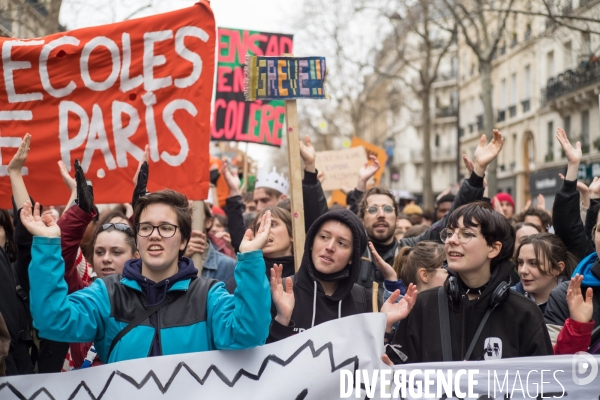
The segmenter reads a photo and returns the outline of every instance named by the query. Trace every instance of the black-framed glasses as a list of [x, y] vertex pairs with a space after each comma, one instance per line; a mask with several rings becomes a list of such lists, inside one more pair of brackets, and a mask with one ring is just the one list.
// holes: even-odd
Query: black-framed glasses
[[164, 238], [170, 238], [174, 236], [177, 230], [178, 226], [171, 224], [166, 223], [156, 226], [149, 223], [139, 223], [136, 225], [136, 229], [138, 236], [143, 237], [147, 237], [151, 236], [155, 229], [157, 229], [160, 236]]
[[373, 215], [377, 214], [382, 207], [384, 213], [386, 214], [390, 214], [394, 213], [394, 209], [395, 208], [390, 205], [376, 206], [378, 205], [373, 205], [369, 207], [368, 207], [366, 211], [370, 214]]
[[101, 226], [98, 232], [99, 233], [107, 230], [111, 228], [115, 228], [114, 229], [125, 233], [133, 237], [135, 236], [133, 231], [129, 225], [128, 224], [120, 223], [106, 223]]
[[471, 241], [478, 234], [462, 229], [458, 229], [455, 231], [449, 228], [445, 228], [447, 229], [442, 230], [440, 234], [440, 239], [441, 237], [442, 242], [446, 243], [454, 236], [455, 232], [460, 243], [465, 244]]

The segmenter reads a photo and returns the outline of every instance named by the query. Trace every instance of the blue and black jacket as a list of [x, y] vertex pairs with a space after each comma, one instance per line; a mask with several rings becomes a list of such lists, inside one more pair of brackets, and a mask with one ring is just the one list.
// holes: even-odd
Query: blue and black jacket
[[[179, 271], [171, 280], [157, 283], [140, 281], [136, 273], [139, 261], [132, 260], [126, 266], [124, 276], [114, 275], [97, 280], [89, 287], [67, 295], [67, 285], [64, 279], [64, 262], [61, 256], [60, 238], [33, 237], [32, 260], [29, 271], [31, 290], [30, 296], [34, 327], [39, 330], [40, 337], [63, 342], [94, 342], [100, 359], [107, 363], [146, 357], [152, 355], [166, 355], [223, 349], [245, 349], [264, 344], [269, 332], [271, 300], [269, 286], [264, 273], [264, 263], [261, 250], [239, 254], [235, 275], [238, 286], [233, 296], [226, 291], [224, 283], [202, 278], [196, 278], [197, 272], [190, 259], [184, 258], [180, 260]], [[156, 315], [140, 324], [122, 338], [113, 350], [108, 361], [106, 357], [113, 338], [152, 303], [160, 300], [161, 290], [163, 295], [176, 291], [184, 292], [176, 301], [160, 309]]]

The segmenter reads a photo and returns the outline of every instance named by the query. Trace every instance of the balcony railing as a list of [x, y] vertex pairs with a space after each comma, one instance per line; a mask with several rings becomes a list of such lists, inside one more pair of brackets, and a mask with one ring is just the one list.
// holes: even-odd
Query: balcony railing
[[516, 105], [512, 105], [514, 106], [510, 106], [508, 110], [509, 110], [509, 117], [512, 118], [516, 116]]
[[589, 85], [600, 81], [600, 60], [596, 57], [592, 57], [591, 61], [587, 63], [583, 63], [577, 68], [572, 70], [568, 70], [555, 77], [549, 79], [545, 89], [542, 90], [543, 107], [548, 102], [567, 94]]
[[436, 109], [436, 115], [435, 113], [436, 118], [443, 118], [454, 117], [458, 116], [458, 110], [455, 108], [451, 106], [447, 107], [439, 108]]
[[504, 110], [499, 110], [498, 113], [497, 122], [501, 122], [505, 121], [506, 117], [506, 111]]
[[523, 113], [528, 113], [526, 112], [530, 111], [531, 104], [530, 103], [530, 99], [527, 99], [522, 101]]

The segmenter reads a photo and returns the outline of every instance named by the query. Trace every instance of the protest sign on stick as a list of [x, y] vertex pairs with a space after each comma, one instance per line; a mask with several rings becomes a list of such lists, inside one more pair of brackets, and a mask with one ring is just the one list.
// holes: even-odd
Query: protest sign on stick
[[332, 190], [341, 189], [347, 187], [353, 187], [356, 185], [358, 172], [367, 159], [365, 148], [361, 146], [355, 148], [340, 150], [317, 152], [316, 157], [316, 169], [324, 174], [324, 179], [322, 183], [323, 190], [327, 191]]
[[267, 57], [248, 56], [246, 61], [245, 78], [245, 97], [247, 101], [274, 99], [280, 99], [285, 100], [287, 137], [287, 144], [290, 179], [291, 207], [292, 212], [294, 257], [296, 272], [300, 267], [305, 239], [304, 207], [302, 193], [302, 179], [298, 124], [296, 99], [328, 99], [325, 89], [326, 67], [325, 57], [310, 57], [300, 58], [291, 56]]
[[216, 35], [214, 18], [208, 2], [204, 0], [190, 7], [172, 12], [119, 23], [76, 30], [28, 40], [1, 38], [3, 72], [0, 82], [0, 207], [10, 207], [10, 183], [5, 169], [25, 133], [32, 133], [32, 144], [27, 163], [25, 182], [32, 196], [47, 205], [62, 205], [69, 196], [56, 164], [61, 159], [70, 171], [75, 160], [79, 158], [87, 177], [93, 181], [96, 203], [130, 202], [133, 189], [132, 179], [147, 143], [150, 148], [150, 166], [152, 170], [147, 189], [154, 191], [168, 187], [183, 193], [193, 200], [205, 199], [210, 179], [208, 169], [211, 101], [212, 97]]

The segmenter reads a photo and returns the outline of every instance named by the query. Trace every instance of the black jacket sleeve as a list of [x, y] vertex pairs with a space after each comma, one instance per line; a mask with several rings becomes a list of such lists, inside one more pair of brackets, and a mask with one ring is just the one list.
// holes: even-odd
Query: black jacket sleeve
[[304, 178], [302, 182], [305, 226], [305, 231], [307, 232], [314, 221], [323, 214], [328, 211], [327, 201], [320, 182], [317, 177], [318, 171], [312, 173], [304, 170]]
[[231, 237], [231, 244], [235, 252], [239, 252], [239, 247], [243, 239], [246, 230], [243, 218], [243, 214], [245, 209], [245, 206], [240, 195], [226, 198], [226, 203], [224, 208], [227, 218], [227, 228]]
[[595, 251], [593, 243], [586, 237], [586, 232], [580, 214], [580, 196], [576, 188], [577, 181], [572, 181], [564, 180], [562, 187], [557, 191], [553, 205], [552, 220], [555, 232], [560, 238], [566, 246], [568, 250], [574, 254], [578, 259], [582, 259], [591, 253]]
[[[31, 255], [31, 249], [33, 237], [23, 225], [20, 218], [20, 214], [22, 208], [17, 209], [13, 196], [12, 200], [13, 206], [13, 221], [15, 229], [13, 238], [17, 246], [17, 259], [16, 263], [17, 273], [20, 285], [26, 293], [29, 293], [30, 287], [28, 275], [28, 269], [32, 258]], [[36, 203], [30, 198], [32, 204]], [[42, 211], [42, 207], [40, 205], [40, 212]]]
[[546, 324], [562, 326], [566, 320], [570, 315], [566, 298], [569, 282], [563, 282], [553, 289], [548, 299], [544, 314], [544, 319]]
[[407, 246], [413, 247], [421, 241], [434, 241], [441, 242], [440, 233], [446, 226], [448, 221], [449, 215], [460, 206], [477, 201], [482, 199], [485, 188], [483, 184], [483, 177], [479, 177], [473, 172], [468, 179], [464, 180], [458, 192], [450, 210], [442, 219], [436, 222], [425, 232], [419, 236], [411, 238], [403, 238], [400, 242], [400, 248]]
[[592, 199], [590, 205], [586, 214], [585, 227], [586, 234], [589, 239], [593, 242], [593, 228], [596, 226], [597, 222], [598, 213], [600, 208], [600, 199]]
[[353, 213], [358, 214], [359, 200], [363, 197], [364, 193], [364, 192], [363, 192], [356, 189], [353, 190], [347, 194], [346, 203], [347, 201], [347, 206], [349, 206], [350, 211], [355, 212]]

